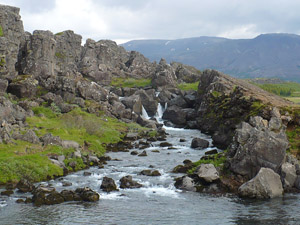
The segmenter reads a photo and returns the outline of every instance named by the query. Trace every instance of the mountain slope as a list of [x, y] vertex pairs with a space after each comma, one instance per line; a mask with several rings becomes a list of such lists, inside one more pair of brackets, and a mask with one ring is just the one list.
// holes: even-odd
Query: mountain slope
[[292, 34], [264, 34], [252, 39], [236, 39], [238, 40], [214, 37], [202, 37], [182, 39], [172, 40], [137, 40], [128, 42], [122, 45], [127, 50], [132, 50], [139, 51], [151, 60], [158, 61], [161, 57], [165, 58], [168, 62], [176, 61], [194, 66], [201, 70], [209, 68], [216, 69], [234, 76], [242, 78], [251, 77], [279, 77], [288, 80], [300, 81], [300, 36]]

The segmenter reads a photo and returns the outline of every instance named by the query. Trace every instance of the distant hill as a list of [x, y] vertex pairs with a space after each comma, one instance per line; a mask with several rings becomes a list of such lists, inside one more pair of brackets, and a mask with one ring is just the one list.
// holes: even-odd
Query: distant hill
[[134, 50], [140, 52], [150, 59], [158, 61], [163, 57], [169, 62], [175, 61], [194, 66], [201, 70], [209, 68], [218, 70], [231, 75], [242, 78], [267, 77], [278, 77], [282, 79], [296, 81], [300, 82], [300, 36], [293, 34], [263, 34], [253, 39], [230, 39], [215, 37], [201, 37], [171, 40], [134, 40], [121, 45], [128, 51]]

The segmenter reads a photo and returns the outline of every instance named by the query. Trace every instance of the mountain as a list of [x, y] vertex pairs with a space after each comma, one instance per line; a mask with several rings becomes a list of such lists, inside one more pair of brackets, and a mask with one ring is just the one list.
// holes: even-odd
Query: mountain
[[287, 80], [292, 80], [300, 82], [300, 35], [281, 33], [279, 34], [263, 34], [251, 39], [231, 39], [216, 37], [201, 37], [171, 40], [133, 40], [121, 45], [127, 50], [140, 52], [151, 60], [159, 61], [161, 57], [165, 58], [167, 62], [175, 61], [194, 66], [201, 70], [210, 68], [215, 69], [240, 78], [267, 77], [278, 77]]

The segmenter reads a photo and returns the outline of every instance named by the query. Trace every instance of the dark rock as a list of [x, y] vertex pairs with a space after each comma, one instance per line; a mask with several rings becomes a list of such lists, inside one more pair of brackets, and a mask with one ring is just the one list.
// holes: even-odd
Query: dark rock
[[132, 95], [128, 97], [123, 97], [121, 100], [121, 101], [126, 107], [127, 108], [131, 109], [134, 113], [138, 114], [138, 115], [142, 113], [142, 101], [140, 96], [138, 95]]
[[161, 173], [157, 170], [155, 170], [151, 172], [151, 176], [161, 176]]
[[185, 125], [186, 123], [186, 112], [181, 108], [175, 105], [174, 105], [167, 108], [163, 115], [163, 119], [168, 120], [169, 120], [173, 123], [179, 125]]
[[132, 179], [132, 176], [128, 175], [129, 176], [122, 177], [120, 180], [120, 188], [124, 188], [122, 189], [129, 188], [138, 188], [142, 187], [142, 185]]
[[179, 165], [174, 168], [173, 168], [172, 172], [175, 173], [187, 173], [187, 171], [191, 169], [193, 166], [192, 164], [186, 164], [184, 165]]
[[110, 161], [111, 159], [111, 157], [109, 156], [101, 156], [100, 158], [99, 156], [99, 160], [102, 164], [103, 163], [106, 161]]
[[117, 191], [118, 191], [117, 187], [113, 179], [108, 177], [104, 177], [101, 185], [100, 188], [101, 189], [106, 192]]
[[138, 152], [136, 151], [131, 151], [131, 153], [129, 154], [134, 155], [138, 155]]
[[208, 147], [209, 146], [209, 142], [206, 140], [199, 138], [194, 138], [192, 139], [191, 148], [204, 149]]
[[17, 96], [19, 98], [31, 98], [36, 96], [37, 89], [39, 82], [31, 76], [27, 75], [18, 75], [20, 76], [11, 83], [9, 85], [7, 89], [8, 92], [13, 94]]
[[56, 191], [54, 191], [46, 195], [44, 200], [44, 204], [48, 205], [59, 204], [64, 202], [65, 201], [62, 195]]
[[77, 188], [75, 191], [75, 193], [79, 194], [79, 195], [83, 201], [93, 202], [98, 201], [100, 197], [98, 193], [87, 187], [83, 187], [85, 188]]
[[177, 96], [170, 101], [169, 100], [169, 104], [167, 105], [171, 106], [175, 105], [181, 108], [187, 108], [188, 106], [188, 104], [185, 100], [183, 96], [179, 95]]
[[22, 199], [17, 199], [16, 202], [16, 203], [20, 204], [18, 203], [24, 203], [26, 202]]
[[295, 182], [294, 186], [298, 189], [300, 190], [300, 176], [298, 175]]
[[144, 170], [139, 173], [140, 175], [151, 176], [151, 172], [153, 171], [150, 170]]
[[160, 147], [170, 147], [173, 145], [171, 143], [167, 142], [161, 142], [160, 145]]
[[92, 173], [90, 172], [84, 171], [83, 176], [91, 176]]
[[160, 152], [159, 150], [151, 150], [151, 152], [157, 153], [161, 153]]
[[147, 156], [147, 152], [144, 150], [143, 152], [138, 155], [138, 156], [143, 157]]
[[62, 192], [60, 193], [64, 200], [65, 201], [72, 201], [76, 200], [74, 198], [75, 192], [71, 190], [62, 190], [64, 191], [60, 191]]
[[186, 142], [186, 140], [182, 138], [178, 141], [181, 142]]
[[206, 150], [205, 155], [213, 155], [218, 153], [218, 150], [216, 149], [212, 149], [212, 150], [207, 151]]
[[23, 179], [21, 179], [17, 184], [17, 188], [20, 192], [24, 192], [24, 193], [28, 192], [32, 192], [33, 191], [35, 187], [34, 186], [30, 181]]
[[62, 184], [62, 186], [67, 187], [68, 186], [72, 186], [72, 183], [70, 182], [63, 181]]
[[1, 194], [2, 195], [9, 196], [14, 193], [12, 190], [4, 190], [6, 191], [2, 191]]

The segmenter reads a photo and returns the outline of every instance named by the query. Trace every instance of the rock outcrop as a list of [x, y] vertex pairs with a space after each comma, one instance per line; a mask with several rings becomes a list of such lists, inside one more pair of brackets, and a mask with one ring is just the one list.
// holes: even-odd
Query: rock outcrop
[[279, 173], [279, 170], [284, 161], [288, 145], [288, 141], [285, 132], [285, 128], [279, 120], [276, 126], [271, 121], [277, 120], [273, 116], [270, 121], [264, 120], [260, 117], [252, 117], [248, 123], [242, 121], [241, 127], [237, 130], [232, 144], [229, 151], [229, 156], [232, 156], [230, 163], [231, 170], [238, 174], [244, 175], [251, 179], [257, 174], [261, 167], [269, 168]]
[[15, 7], [0, 5], [0, 64], [0, 78], [4, 78], [9, 80], [13, 80], [17, 76], [17, 72], [15, 68], [15, 65], [17, 61], [19, 52], [20, 44], [23, 38], [24, 32], [23, 24], [20, 17], [19, 13], [20, 9]]

